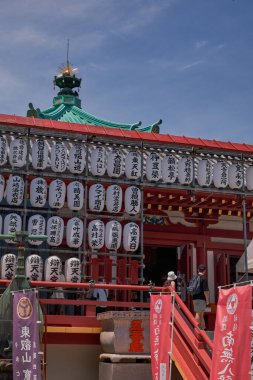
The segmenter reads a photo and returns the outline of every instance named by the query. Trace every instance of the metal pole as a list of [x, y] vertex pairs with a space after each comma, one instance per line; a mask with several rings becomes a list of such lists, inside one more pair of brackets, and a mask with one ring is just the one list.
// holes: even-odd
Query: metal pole
[[[141, 206], [140, 235], [140, 250], [141, 258], [140, 262], [141, 266], [140, 271], [140, 275], [141, 279], [140, 280], [140, 284], [143, 285], [144, 283], [144, 278], [143, 280], [144, 272], [144, 198], [143, 179], [144, 160], [143, 153], [144, 155], [143, 148], [143, 142], [141, 142], [141, 190]], [[140, 292], [140, 301], [143, 302], [143, 292]]]
[[171, 293], [172, 303], [172, 312], [170, 326], [171, 324], [171, 332], [170, 347], [169, 356], [170, 360], [169, 367], [169, 379], [171, 379], [172, 371], [172, 357], [173, 343], [174, 327], [174, 323], [175, 301], [175, 292], [173, 292]]
[[246, 214], [246, 207], [245, 194], [242, 199], [243, 217], [243, 230], [244, 246], [244, 250], [245, 268], [245, 281], [248, 281], [248, 265], [247, 248], [247, 231]]
[[85, 279], [87, 282], [88, 272], [88, 265], [86, 261], [87, 257], [87, 248], [86, 244], [87, 234], [87, 225], [88, 221], [87, 210], [88, 204], [87, 206], [88, 200], [88, 185], [87, 180], [89, 172], [89, 162], [88, 158], [89, 154], [89, 148], [90, 146], [87, 138], [85, 148], [85, 173], [84, 194], [84, 204], [83, 221], [84, 225], [83, 236], [83, 244], [82, 265], [82, 270], [81, 274], [83, 282]]

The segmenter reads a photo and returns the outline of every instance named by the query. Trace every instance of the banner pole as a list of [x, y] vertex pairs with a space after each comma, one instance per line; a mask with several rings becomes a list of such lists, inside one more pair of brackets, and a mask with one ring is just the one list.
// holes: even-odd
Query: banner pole
[[169, 374], [169, 380], [171, 379], [172, 371], [172, 352], [173, 342], [174, 324], [174, 317], [175, 299], [175, 293], [173, 292], [171, 293], [172, 299], [172, 309], [171, 322], [168, 323], [171, 325], [171, 332], [170, 345], [170, 349], [169, 353], [168, 353], [170, 357]]
[[245, 271], [245, 276], [246, 282], [248, 279], [248, 260], [247, 243], [247, 227], [246, 212], [246, 208], [245, 193], [242, 200], [243, 214], [243, 231], [244, 249], [244, 255], [245, 261], [244, 259]]

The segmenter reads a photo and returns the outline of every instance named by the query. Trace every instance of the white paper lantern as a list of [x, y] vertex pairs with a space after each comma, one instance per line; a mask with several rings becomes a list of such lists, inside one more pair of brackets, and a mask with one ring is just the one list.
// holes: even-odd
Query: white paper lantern
[[52, 146], [51, 153], [51, 167], [54, 172], [59, 172], [61, 173], [65, 171], [67, 166], [67, 149], [64, 143], [59, 141]]
[[47, 243], [51, 246], [58, 246], [62, 243], [64, 230], [64, 222], [62, 218], [58, 216], [53, 216], [48, 219], [47, 226], [47, 234], [48, 238], [47, 239]]
[[241, 189], [243, 185], [244, 176], [243, 173], [243, 168], [242, 164], [238, 163], [234, 164], [233, 164], [228, 167], [228, 183], [230, 188], [233, 189]]
[[43, 139], [39, 139], [35, 141], [32, 146], [32, 165], [34, 169], [38, 170], [42, 170], [46, 169], [48, 161], [48, 157], [49, 149], [47, 141]]
[[67, 200], [68, 208], [72, 210], [80, 210], [83, 208], [84, 200], [84, 188], [81, 182], [77, 181], [72, 181], [74, 182], [69, 183], [67, 187]]
[[65, 183], [61, 180], [60, 179], [56, 179], [50, 183], [49, 190], [49, 206], [52, 208], [62, 208], [64, 205], [66, 193], [66, 187]]
[[3, 176], [1, 174], [0, 176], [0, 202], [2, 201], [4, 193], [5, 185], [5, 180]]
[[75, 217], [68, 220], [66, 230], [66, 240], [68, 247], [74, 248], [78, 248], [82, 245], [83, 239], [83, 224], [82, 220], [77, 217]]
[[42, 281], [43, 273], [43, 262], [42, 258], [38, 255], [34, 254], [30, 255], [26, 258], [25, 266], [26, 278], [27, 278], [32, 281]]
[[155, 182], [159, 181], [161, 177], [161, 159], [160, 157], [156, 152], [152, 153], [147, 157], [146, 164], [146, 176], [148, 181]]
[[141, 200], [141, 192], [139, 188], [135, 186], [131, 186], [127, 188], [125, 192], [125, 211], [130, 215], [135, 215], [139, 213], [140, 212]]
[[248, 190], [251, 191], [253, 190], [253, 166], [249, 166], [248, 168], [247, 166], [246, 173], [246, 185]]
[[191, 157], [182, 157], [178, 162], [178, 179], [181, 185], [188, 185], [192, 183], [193, 179], [193, 161]]
[[88, 241], [89, 245], [92, 250], [97, 250], [101, 249], [104, 245], [105, 229], [104, 223], [100, 220], [94, 220], [90, 222], [88, 226]]
[[120, 186], [116, 185], [109, 185], [106, 191], [106, 207], [108, 212], [113, 213], [118, 213], [121, 211], [122, 205], [122, 190]]
[[107, 170], [108, 176], [112, 177], [113, 178], [118, 178], [122, 175], [123, 171], [123, 156], [122, 152], [118, 149], [114, 149], [110, 152], [109, 152], [107, 160]]
[[26, 164], [27, 150], [27, 144], [25, 140], [21, 138], [15, 138], [17, 139], [12, 140], [10, 144], [9, 154], [9, 158], [10, 164], [12, 167], [22, 167]]
[[85, 150], [84, 146], [80, 143], [76, 143], [70, 148], [69, 155], [69, 171], [74, 174], [81, 174], [83, 171], [85, 167], [85, 161], [86, 159]]
[[207, 159], [202, 159], [204, 160], [200, 160], [198, 164], [197, 175], [197, 179], [199, 186], [210, 186], [212, 182], [213, 170], [211, 161]]
[[103, 211], [105, 202], [105, 189], [103, 185], [99, 184], [93, 184], [89, 189], [89, 209], [92, 211], [100, 212]]
[[172, 154], [165, 156], [162, 160], [162, 169], [161, 167], [162, 173], [162, 178], [163, 182], [168, 183], [173, 183], [175, 182], [177, 178], [178, 166], [178, 161], [176, 157]]
[[133, 252], [137, 250], [139, 246], [140, 234], [139, 226], [135, 223], [132, 222], [128, 223], [124, 226], [123, 235], [123, 246], [125, 250], [125, 251], [129, 251]]
[[30, 184], [30, 202], [32, 207], [41, 208], [45, 206], [47, 198], [47, 183], [45, 179], [38, 177], [32, 180]]
[[[28, 234], [31, 235], [45, 235], [46, 222], [44, 217], [41, 215], [36, 214], [36, 215], [31, 216], [28, 221]], [[41, 245], [44, 242], [41, 240], [28, 240], [29, 244], [37, 246]]]
[[62, 264], [61, 259], [57, 256], [51, 256], [46, 259], [45, 264], [44, 272], [45, 276], [45, 281], [49, 281], [56, 282], [60, 281], [60, 279], [62, 271]]
[[107, 249], [115, 251], [116, 250], [118, 250], [121, 244], [122, 234], [122, 227], [120, 223], [118, 221], [112, 220], [106, 224], [105, 233], [105, 245]]
[[16, 270], [17, 263], [17, 259], [15, 255], [11, 253], [6, 253], [8, 254], [3, 255], [1, 259], [1, 279], [12, 280], [15, 274]]
[[6, 198], [7, 202], [9, 205], [18, 206], [23, 202], [24, 194], [24, 182], [22, 178], [18, 176], [16, 176], [10, 175], [7, 181], [7, 194]]
[[103, 147], [99, 147], [94, 149], [93, 149], [91, 153], [91, 172], [93, 176], [102, 176], [105, 174], [106, 168], [106, 152], [104, 148]]
[[223, 188], [227, 187], [228, 183], [228, 166], [226, 162], [225, 161], [222, 161], [215, 163], [213, 167], [213, 178], [214, 186], [217, 188]]
[[7, 159], [9, 150], [8, 143], [6, 137], [2, 136], [0, 138], [0, 166], [4, 166], [7, 162]]
[[70, 282], [77, 283], [81, 282], [81, 263], [79, 259], [77, 258], [69, 258], [69, 259], [65, 261], [65, 278], [66, 282]]
[[[4, 234], [10, 234], [21, 231], [22, 225], [21, 216], [15, 213], [10, 213], [5, 216], [4, 223]], [[8, 243], [14, 244], [13, 240], [10, 240], [8, 239], [4, 241]]]
[[141, 176], [141, 156], [138, 152], [132, 151], [131, 151], [126, 155], [125, 162], [125, 173], [127, 178], [130, 179], [136, 180], [140, 178]]

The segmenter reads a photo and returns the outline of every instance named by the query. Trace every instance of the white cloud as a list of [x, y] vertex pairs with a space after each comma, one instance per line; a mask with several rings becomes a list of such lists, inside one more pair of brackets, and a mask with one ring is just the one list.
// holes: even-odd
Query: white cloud
[[[48, 36], [44, 33], [37, 30], [33, 27], [29, 26], [26, 26], [22, 27], [17, 30], [11, 30], [8, 34], [8, 43], [13, 45], [18, 44], [30, 44], [43, 45], [48, 44]], [[3, 34], [5, 33], [0, 33], [0, 41], [5, 42], [6, 42], [6, 35]]]
[[208, 43], [208, 41], [206, 40], [199, 40], [201, 41], [196, 41], [195, 44], [195, 48], [198, 49], [204, 48]]
[[132, 14], [132, 16], [125, 20], [119, 28], [119, 32], [126, 34], [131, 33], [138, 29], [142, 28], [148, 25], [154, 21], [156, 17], [162, 13], [167, 8], [174, 4], [177, 1], [173, 0], [166, 0], [168, 1], [160, 0], [154, 1], [149, 1], [140, 2], [140, 6], [135, 8], [135, 10]]
[[203, 64], [204, 62], [203, 60], [200, 60], [193, 62], [189, 64], [187, 64], [178, 68], [178, 71], [183, 71], [188, 70], [196, 66]]
[[223, 43], [221, 43], [219, 44], [215, 47], [217, 50], [222, 50], [225, 46], [225, 44]]

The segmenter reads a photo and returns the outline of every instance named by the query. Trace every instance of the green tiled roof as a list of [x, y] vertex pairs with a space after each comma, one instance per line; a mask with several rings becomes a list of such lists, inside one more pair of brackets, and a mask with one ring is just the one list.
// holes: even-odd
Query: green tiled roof
[[162, 122], [162, 119], [151, 125], [144, 127], [141, 126], [141, 121], [133, 124], [127, 124], [117, 123], [99, 118], [86, 112], [81, 107], [81, 102], [76, 91], [74, 93], [73, 88], [81, 86], [80, 85], [81, 80], [79, 79], [69, 71], [69, 66], [67, 66], [68, 70], [61, 75], [55, 78], [55, 83], [61, 90], [53, 100], [53, 107], [42, 111], [39, 109], [34, 109], [32, 103], [29, 104], [29, 109], [27, 112], [27, 116], [32, 116], [38, 118], [55, 120], [68, 122], [82, 124], [86, 124], [126, 130], [135, 130], [145, 132], [159, 133], [159, 126]]

